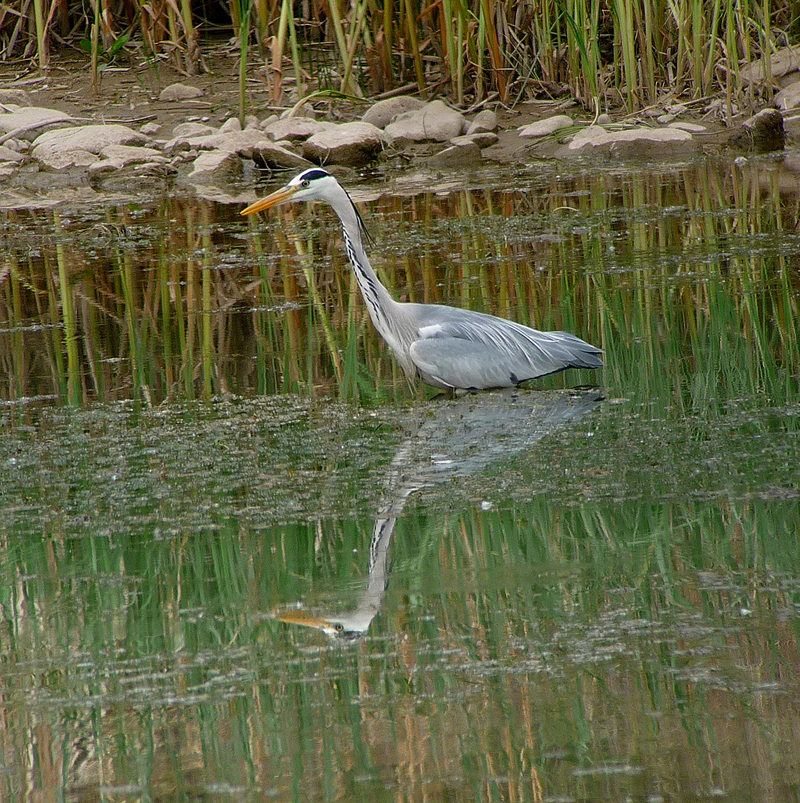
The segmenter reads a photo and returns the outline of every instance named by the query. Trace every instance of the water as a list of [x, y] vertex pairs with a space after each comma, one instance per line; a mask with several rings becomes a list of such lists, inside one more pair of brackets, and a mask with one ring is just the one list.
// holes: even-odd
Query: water
[[[551, 800], [798, 800], [798, 608], [800, 604], [797, 202], [778, 163], [705, 163], [556, 173], [551, 167], [473, 176], [422, 194], [417, 180], [353, 181], [377, 244], [375, 261], [396, 293], [415, 300], [444, 301], [573, 331], [606, 349], [605, 370], [550, 378], [532, 391], [489, 393], [452, 400], [409, 389], [364, 317], [329, 217], [289, 209], [255, 229], [229, 208], [175, 198], [3, 213], [0, 451], [0, 712], [0, 787], [3, 800]], [[564, 390], [596, 380], [602, 392]]]

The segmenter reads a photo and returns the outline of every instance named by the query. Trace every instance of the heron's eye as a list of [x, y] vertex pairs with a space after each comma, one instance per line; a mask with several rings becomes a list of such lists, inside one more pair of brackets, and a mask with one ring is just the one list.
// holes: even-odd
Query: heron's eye
[[341, 632], [344, 630], [344, 626], [340, 623], [336, 623], [338, 624], [335, 624], [334, 628], [337, 632]]
[[306, 179], [305, 179], [300, 182], [300, 186], [304, 188], [306, 188], [310, 186], [310, 181]]

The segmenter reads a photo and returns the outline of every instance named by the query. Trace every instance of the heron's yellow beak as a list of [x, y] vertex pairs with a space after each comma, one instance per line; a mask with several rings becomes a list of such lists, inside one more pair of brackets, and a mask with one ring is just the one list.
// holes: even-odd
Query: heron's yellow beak
[[298, 191], [299, 187], [287, 185], [266, 197], [255, 202], [240, 212], [241, 215], [248, 215], [263, 211], [291, 200], [292, 196]]

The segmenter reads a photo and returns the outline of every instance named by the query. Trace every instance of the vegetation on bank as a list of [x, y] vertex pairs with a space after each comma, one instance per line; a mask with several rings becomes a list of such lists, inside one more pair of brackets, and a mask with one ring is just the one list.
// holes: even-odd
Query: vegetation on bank
[[[62, 48], [85, 49], [96, 75], [102, 62], [128, 59], [154, 66], [165, 59], [190, 76], [204, 69], [204, 54], [213, 38], [231, 37], [231, 57], [240, 59], [242, 88], [248, 71], [248, 57], [254, 51], [265, 66], [261, 72], [275, 102], [295, 101], [317, 90], [331, 90], [372, 97], [405, 90], [448, 97], [465, 107], [493, 98], [507, 105], [524, 99], [573, 95], [590, 110], [622, 107], [635, 112], [668, 96], [693, 101], [722, 94], [728, 114], [736, 108], [749, 109], [762, 100], [756, 93], [771, 91], [771, 55], [800, 38], [800, 0], [777, 4], [766, 0], [490, 0], [316, 0], [307, 3], [288, 0], [151, 0], [91, 0], [13, 0], [0, 6], [0, 61], [27, 60], [45, 70]], [[760, 59], [764, 78], [756, 86], [745, 67]]]

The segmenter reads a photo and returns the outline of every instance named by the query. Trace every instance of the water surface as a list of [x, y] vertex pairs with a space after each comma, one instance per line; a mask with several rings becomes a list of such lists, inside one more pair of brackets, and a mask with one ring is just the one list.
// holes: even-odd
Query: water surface
[[[797, 763], [800, 573], [797, 200], [788, 173], [773, 161], [557, 170], [550, 166], [442, 180], [433, 193], [407, 178], [353, 180], [376, 243], [374, 261], [397, 297], [462, 305], [576, 333], [606, 350], [605, 370], [552, 377], [529, 390], [446, 399], [409, 387], [366, 320], [331, 216], [287, 208], [256, 227], [230, 208], [178, 198], [3, 213], [0, 318], [0, 587], [2, 795], [13, 800], [698, 800], [795, 800], [800, 796]], [[601, 391], [567, 390], [594, 382]]]

